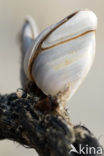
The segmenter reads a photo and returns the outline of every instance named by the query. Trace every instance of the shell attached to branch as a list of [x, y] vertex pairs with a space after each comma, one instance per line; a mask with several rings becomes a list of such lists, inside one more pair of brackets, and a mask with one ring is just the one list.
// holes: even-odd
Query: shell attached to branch
[[79, 86], [89, 71], [91, 67], [94, 58], [95, 52], [95, 45], [96, 47], [95, 37], [97, 25], [97, 18], [95, 14], [91, 11], [87, 10], [81, 10], [65, 18], [59, 22], [55, 24], [50, 26], [47, 28], [35, 38], [33, 43], [32, 45], [26, 53], [25, 55], [24, 62], [24, 70], [26, 75], [28, 79], [34, 81], [39, 88], [45, 93], [43, 94], [49, 95], [56, 98], [58, 103], [62, 102], [66, 103], [72, 96]]

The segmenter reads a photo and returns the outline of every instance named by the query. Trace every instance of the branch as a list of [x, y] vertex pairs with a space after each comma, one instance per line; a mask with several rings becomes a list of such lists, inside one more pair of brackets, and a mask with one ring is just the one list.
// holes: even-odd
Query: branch
[[73, 126], [69, 121], [67, 114], [65, 115], [58, 112], [57, 109], [53, 109], [52, 107], [46, 107], [51, 111], [47, 111], [47, 112], [37, 109], [38, 104], [49, 106], [55, 105], [54, 101], [48, 97], [44, 97], [40, 92], [41, 96], [37, 96], [39, 93], [38, 91], [35, 97], [31, 94], [33, 93], [27, 92], [21, 89], [18, 89], [16, 93], [14, 93], [7, 95], [0, 95], [0, 139], [7, 139], [15, 141], [21, 144], [26, 147], [33, 148], [38, 152], [40, 156], [72, 156], [79, 155], [76, 153], [69, 153], [72, 148], [72, 144], [74, 145], [77, 150], [78, 150], [78, 145], [82, 143], [83, 146], [87, 144], [92, 146], [96, 148], [100, 146], [97, 140], [89, 130], [83, 126], [79, 125], [77, 126]]

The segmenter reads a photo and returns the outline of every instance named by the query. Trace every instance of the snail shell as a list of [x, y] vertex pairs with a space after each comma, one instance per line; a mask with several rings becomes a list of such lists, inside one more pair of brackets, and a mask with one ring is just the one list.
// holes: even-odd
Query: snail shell
[[87, 10], [81, 10], [65, 18], [59, 22], [55, 24], [50, 26], [47, 28], [35, 38], [34, 43], [26, 54], [25, 57], [24, 62], [24, 66], [25, 74], [27, 75], [28, 79], [34, 81], [39, 88], [47, 95], [51, 95], [53, 97], [57, 97], [57, 101], [59, 102], [64, 101], [64, 102], [71, 98], [74, 93], [77, 89], [87, 74], [88, 73], [93, 61], [95, 53], [95, 45], [96, 47], [95, 38], [95, 33], [97, 26], [97, 18], [95, 14], [91, 11]]

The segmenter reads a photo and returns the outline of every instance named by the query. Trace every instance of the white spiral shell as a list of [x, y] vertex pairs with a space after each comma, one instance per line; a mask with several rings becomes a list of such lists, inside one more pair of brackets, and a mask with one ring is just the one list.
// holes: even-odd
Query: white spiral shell
[[56, 96], [63, 96], [60, 98], [65, 98], [68, 100], [73, 94], [79, 86], [87, 74], [92, 64], [95, 53], [95, 45], [96, 47], [95, 38], [95, 33], [97, 26], [97, 17], [92, 11], [86, 10], [82, 11], [79, 11], [69, 16], [57, 23], [46, 28], [43, 32], [38, 35], [34, 41], [34, 43], [30, 49], [26, 54], [24, 61], [24, 69], [28, 79], [35, 81], [36, 85], [47, 95]]

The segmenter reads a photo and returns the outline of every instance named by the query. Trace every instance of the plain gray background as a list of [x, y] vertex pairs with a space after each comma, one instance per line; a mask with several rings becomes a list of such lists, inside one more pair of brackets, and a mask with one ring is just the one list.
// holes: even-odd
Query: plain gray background
[[[46, 27], [51, 24], [55, 23], [68, 15], [73, 12], [77, 10], [86, 8], [94, 11], [98, 17], [98, 21], [97, 40], [97, 45], [95, 61], [91, 70], [84, 82], [80, 88], [70, 101], [70, 108], [69, 106], [70, 117], [73, 123], [76, 124], [81, 123], [85, 125], [95, 134], [97, 138], [99, 138], [101, 143], [104, 145], [104, 114], [103, 116], [104, 110], [104, 72], [104, 0], [26, 0], [0, 0], [0, 73], [1, 71], [0, 78], [0, 91], [3, 95], [3, 93], [8, 93], [16, 91], [17, 88], [20, 87], [19, 75], [20, 61], [20, 53], [18, 37], [18, 33], [20, 32], [23, 22], [25, 15], [32, 15], [36, 21], [41, 31]], [[16, 156], [20, 155], [25, 156], [35, 156], [35, 151], [31, 149], [26, 149], [16, 143], [9, 141], [0, 141], [0, 156]]]

